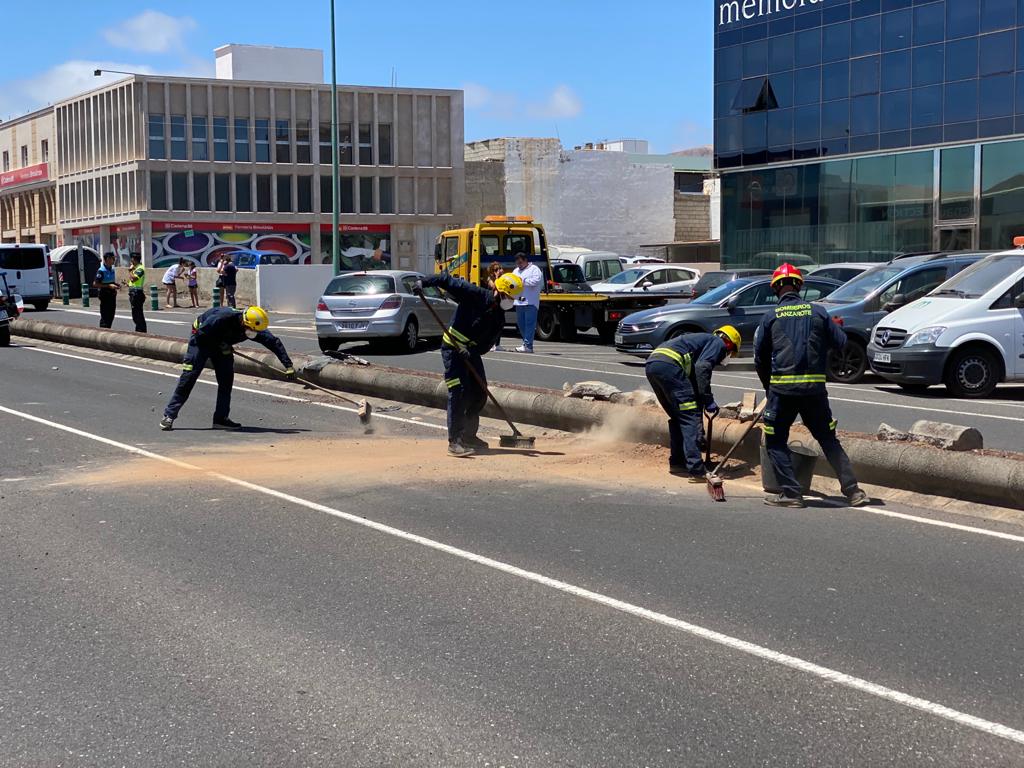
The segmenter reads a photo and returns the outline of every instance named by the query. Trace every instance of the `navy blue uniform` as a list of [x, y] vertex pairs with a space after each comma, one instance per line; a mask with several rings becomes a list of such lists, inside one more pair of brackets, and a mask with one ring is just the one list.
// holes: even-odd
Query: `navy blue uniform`
[[[229, 307], [208, 309], [195, 321], [183, 364], [183, 370], [171, 399], [164, 412], [164, 416], [174, 420], [188, 398], [207, 362], [211, 363], [216, 375], [218, 387], [214, 421], [220, 421], [228, 418], [230, 407], [234, 370], [233, 346], [247, 340], [246, 329], [242, 322], [243, 312]], [[267, 330], [255, 334], [253, 339], [275, 354], [286, 369], [294, 367], [281, 341]]]
[[482, 288], [459, 278], [452, 277], [447, 271], [422, 279], [424, 287], [434, 286], [444, 289], [458, 304], [450, 327], [444, 332], [441, 349], [448, 392], [447, 411], [448, 438], [450, 443], [461, 442], [464, 437], [472, 439], [477, 436], [480, 416], [487, 399], [486, 393], [467, 369], [471, 365], [485, 383], [487, 379], [481, 357], [500, 340], [506, 316], [496, 300], [494, 291]]
[[846, 335], [821, 306], [804, 301], [798, 293], [790, 292], [781, 297], [778, 306], [766, 313], [755, 334], [755, 368], [769, 397], [763, 416], [765, 441], [775, 475], [785, 496], [798, 498], [804, 492], [795, 477], [788, 445], [790, 430], [798, 415], [819, 444], [840, 482], [843, 491], [848, 497], [859, 488], [849, 459], [836, 437], [837, 422], [833, 419], [826, 389], [826, 371], [829, 351], [843, 349], [847, 341]]
[[715, 335], [704, 333], [692, 333], [672, 339], [653, 351], [645, 366], [645, 373], [661, 405], [669, 416], [670, 448], [670, 470], [678, 473], [684, 470], [694, 476], [702, 476], [707, 471], [699, 448], [703, 438], [702, 409], [714, 400], [710, 385], [712, 369], [721, 363], [729, 353], [723, 341]]

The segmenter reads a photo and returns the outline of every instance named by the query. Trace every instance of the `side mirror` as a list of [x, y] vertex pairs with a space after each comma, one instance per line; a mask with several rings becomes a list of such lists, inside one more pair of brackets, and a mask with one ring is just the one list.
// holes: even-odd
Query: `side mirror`
[[734, 296], [726, 302], [725, 308], [731, 313], [736, 311], [739, 304], [739, 296]]
[[888, 313], [905, 306], [908, 302], [906, 294], [896, 294], [891, 301], [884, 305], [883, 310]]
[[647, 290], [653, 287], [654, 287], [654, 283], [650, 281], [646, 281], [641, 284], [641, 286], [643, 290]]
[[1018, 309], [1024, 309], [1024, 292], [1016, 296], [1014, 300], [1014, 307]]
[[434, 255], [435, 262], [441, 262], [443, 259], [441, 243], [435, 244]]

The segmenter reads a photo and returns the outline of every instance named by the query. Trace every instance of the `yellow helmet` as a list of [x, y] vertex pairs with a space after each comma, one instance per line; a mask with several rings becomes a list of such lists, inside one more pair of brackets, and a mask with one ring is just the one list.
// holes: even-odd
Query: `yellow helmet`
[[256, 332], [266, 331], [269, 326], [269, 317], [266, 311], [258, 306], [250, 306], [244, 311], [242, 319], [243, 323], [247, 328]]
[[730, 352], [732, 357], [736, 356], [742, 343], [742, 338], [740, 333], [733, 325], [725, 325], [713, 331], [715, 335], [727, 342], [727, 347], [731, 346]]
[[495, 280], [495, 288], [501, 293], [513, 298], [517, 297], [523, 292], [524, 286], [521, 277], [512, 273], [506, 273]]

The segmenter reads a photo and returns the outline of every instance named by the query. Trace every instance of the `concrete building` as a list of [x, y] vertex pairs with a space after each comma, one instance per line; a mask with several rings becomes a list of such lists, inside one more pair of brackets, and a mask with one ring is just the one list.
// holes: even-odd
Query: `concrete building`
[[[61, 240], [126, 253], [140, 250], [149, 265], [160, 267], [183, 257], [208, 266], [224, 251], [240, 247], [283, 253], [294, 263], [329, 263], [331, 252], [331, 166], [330, 89], [321, 82], [322, 70], [315, 82], [186, 78], [134, 75], [55, 105], [56, 146], [55, 171]], [[463, 102], [462, 91], [339, 86], [339, 116], [341, 247], [345, 267], [358, 268], [372, 260], [403, 268], [432, 269], [433, 240], [440, 231], [464, 217]], [[281, 77], [313, 74], [310, 51], [230, 46], [219, 50], [219, 71], [237, 76], [241, 72], [281, 73]]]
[[55, 149], [53, 108], [46, 108], [0, 124], [0, 242], [42, 243], [52, 246], [56, 245], [58, 236], [55, 184], [51, 171], [51, 154]]

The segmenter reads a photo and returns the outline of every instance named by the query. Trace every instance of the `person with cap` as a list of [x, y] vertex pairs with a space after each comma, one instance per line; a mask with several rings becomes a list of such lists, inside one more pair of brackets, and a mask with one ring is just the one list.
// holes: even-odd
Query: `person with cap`
[[295, 370], [282, 342], [268, 331], [269, 317], [261, 307], [251, 306], [243, 311], [228, 307], [218, 307], [206, 311], [195, 320], [183, 364], [183, 370], [160, 424], [162, 430], [169, 431], [207, 363], [211, 363], [215, 371], [218, 387], [213, 423], [213, 429], [238, 429], [242, 426], [229, 418], [234, 372], [233, 345], [249, 340], [258, 342], [276, 355], [285, 369], [286, 378], [294, 378]]
[[484, 288], [452, 276], [447, 271], [419, 280], [413, 292], [422, 297], [424, 287], [440, 287], [458, 303], [450, 327], [443, 333], [441, 351], [448, 394], [447, 407], [448, 453], [456, 457], [467, 457], [489, 445], [478, 437], [480, 414], [487, 400], [486, 392], [468, 369], [472, 368], [485, 384], [487, 379], [481, 356], [497, 344], [504, 326], [505, 312], [513, 308], [513, 299], [523, 292], [523, 282], [518, 276], [509, 273], [496, 277], [493, 288]]
[[841, 350], [848, 341], [845, 333], [820, 305], [802, 299], [803, 276], [797, 268], [785, 263], [772, 274], [771, 286], [778, 299], [777, 306], [765, 314], [755, 334], [755, 368], [767, 394], [767, 402], [763, 416], [765, 441], [772, 468], [781, 490], [779, 494], [766, 497], [765, 504], [778, 507], [804, 508], [803, 490], [795, 476], [788, 442], [791, 427], [798, 416], [820, 446], [838, 478], [843, 492], [851, 506], [860, 507], [870, 503], [868, 496], [860, 489], [850, 461], [836, 436], [837, 422], [832, 415], [826, 387], [826, 371], [829, 352]]
[[712, 333], [688, 333], [667, 341], [652, 352], [645, 365], [646, 376], [659, 402], [669, 417], [670, 456], [669, 461], [669, 474], [688, 477], [691, 483], [705, 483], [707, 469], [700, 451], [704, 436], [701, 411], [714, 416], [719, 410], [711, 389], [712, 370], [717, 366], [727, 364], [729, 357], [736, 357], [742, 342], [740, 332], [730, 324], [717, 329]]
[[115, 257], [111, 251], [103, 256], [103, 263], [96, 273], [92, 286], [97, 289], [100, 305], [100, 328], [111, 328], [116, 315], [117, 297], [120, 286], [117, 281], [114, 265]]
[[144, 286], [146, 271], [142, 263], [141, 253], [131, 253], [130, 258], [130, 264], [127, 281], [129, 302], [136, 333], [146, 333], [148, 328], [144, 313], [145, 295]]

